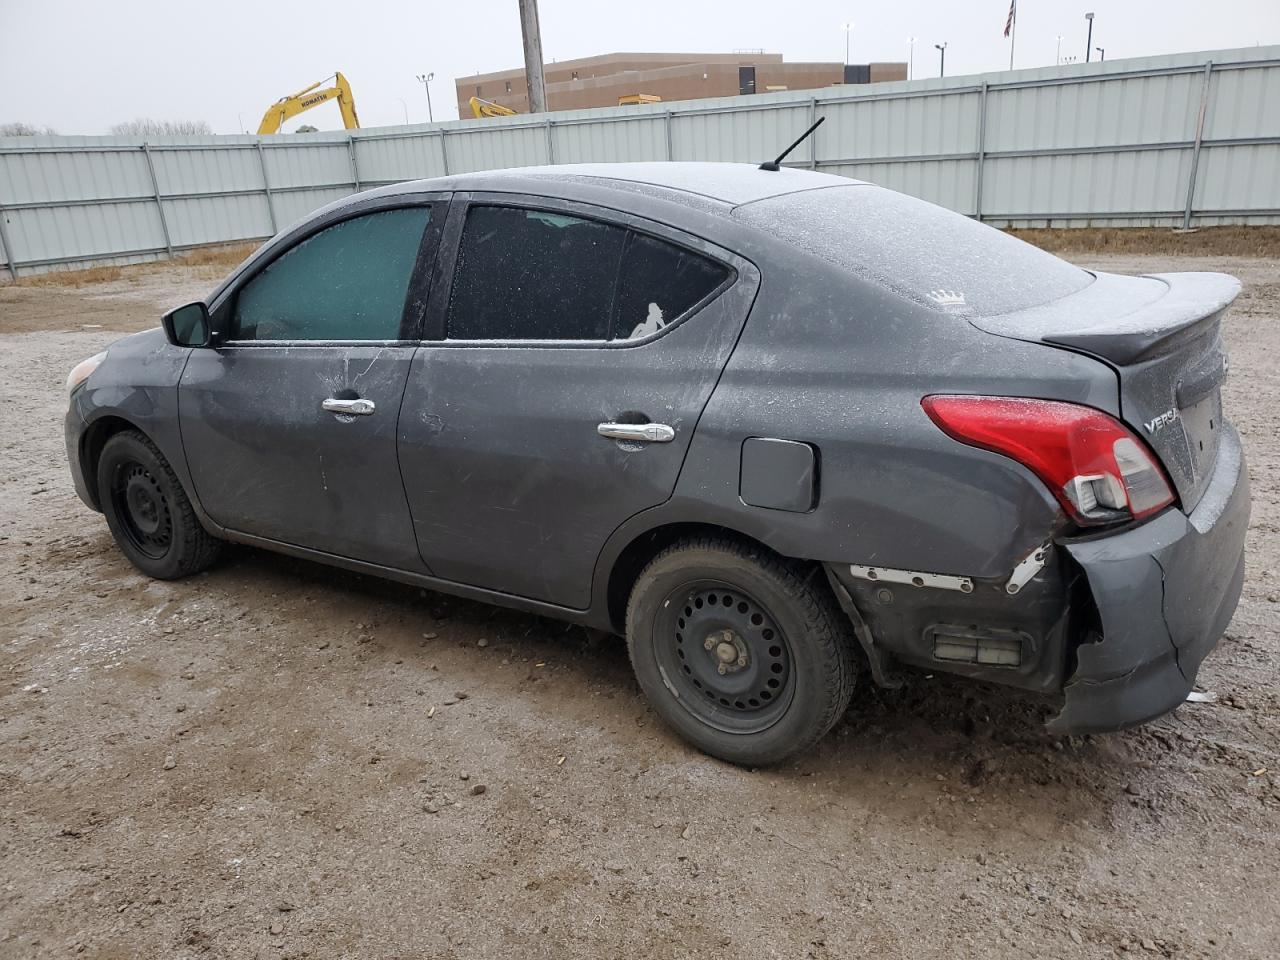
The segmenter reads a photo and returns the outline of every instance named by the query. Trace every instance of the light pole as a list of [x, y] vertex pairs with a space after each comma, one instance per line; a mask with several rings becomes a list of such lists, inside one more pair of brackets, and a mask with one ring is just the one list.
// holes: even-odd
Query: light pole
[[913, 77], [913, 61], [914, 43], [916, 42], [917, 38], [913, 36], [907, 38], [907, 42], [909, 47], [909, 67], [908, 78], [910, 81]]
[[1093, 49], [1095, 49], [1099, 52], [1100, 56], [1100, 62], [1105, 62], [1105, 48], [1097, 47]]
[[434, 77], [434, 73], [430, 72], [422, 75], [417, 75], [416, 79], [424, 84], [428, 103], [429, 115], [429, 122], [434, 122], [430, 95], [429, 84]]
[[850, 36], [855, 23], [851, 21], [842, 24], [846, 39], [846, 45], [844, 61], [844, 65], [848, 65], [850, 61]]
[[1085, 17], [1088, 22], [1088, 32], [1086, 46], [1086, 63], [1090, 62], [1091, 58], [1091, 51], [1092, 45], [1091, 41], [1094, 16], [1094, 12], [1086, 12]]
[[945, 52], [948, 44], [945, 41], [941, 44], [935, 44], [935, 48], [940, 51], [940, 78], [945, 77]]
[[394, 98], [401, 102], [404, 113], [404, 122], [407, 126], [409, 121], [406, 101], [403, 98], [398, 97]]
[[1056, 38], [1057, 42], [1057, 49], [1055, 59], [1055, 65], [1061, 65], [1061, 45], [1063, 37], [1059, 34]]

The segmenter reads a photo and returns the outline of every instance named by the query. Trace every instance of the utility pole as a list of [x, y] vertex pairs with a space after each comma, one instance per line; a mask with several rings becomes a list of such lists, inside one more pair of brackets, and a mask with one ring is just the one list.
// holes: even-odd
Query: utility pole
[[935, 48], [940, 51], [940, 78], [945, 77], [945, 53], [947, 45], [945, 41], [941, 44], [935, 44]]
[[1057, 42], [1057, 50], [1055, 60], [1055, 65], [1061, 65], [1062, 61], [1061, 54], [1061, 45], [1063, 37], [1059, 34], [1056, 38]]
[[541, 38], [537, 5], [537, 0], [518, 0], [521, 20], [526, 79], [528, 90], [530, 113], [541, 113], [547, 110]]
[[847, 66], [850, 61], [850, 36], [855, 24], [851, 21], [842, 24], [846, 39], [844, 65]]
[[1086, 12], [1085, 17], [1088, 22], [1088, 32], [1086, 46], [1086, 62], [1091, 62], [1092, 43], [1091, 43], [1094, 12]]
[[913, 79], [913, 65], [914, 43], [916, 42], [917, 38], [913, 36], [907, 38], [907, 42], [909, 47], [909, 63], [908, 80]]

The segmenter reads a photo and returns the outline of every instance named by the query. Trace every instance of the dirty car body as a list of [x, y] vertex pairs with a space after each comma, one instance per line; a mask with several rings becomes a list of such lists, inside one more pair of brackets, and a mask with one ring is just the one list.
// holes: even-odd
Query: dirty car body
[[[385, 187], [332, 204], [266, 243], [190, 313], [118, 343], [73, 386], [66, 426], [68, 456], [81, 499], [107, 516], [131, 559], [162, 550], [187, 499], [201, 536], [241, 542], [627, 634], [641, 684], [669, 723], [704, 749], [739, 762], [770, 762], [816, 739], [848, 700], [854, 659], [886, 685], [903, 665], [941, 670], [1065, 698], [1054, 731], [1107, 731], [1146, 721], [1179, 705], [1233, 613], [1241, 588], [1250, 493], [1240, 440], [1221, 412], [1221, 317], [1238, 291], [1235, 279], [1210, 273], [1138, 278], [1089, 273], [964, 217], [874, 186], [800, 170], [725, 164], [617, 164], [493, 171]], [[841, 677], [826, 712], [788, 734], [788, 705], [826, 696], [806, 656], [806, 632], [835, 637], [823, 648]], [[104, 476], [102, 453], [121, 430], [144, 436], [158, 459], [125, 457]]]

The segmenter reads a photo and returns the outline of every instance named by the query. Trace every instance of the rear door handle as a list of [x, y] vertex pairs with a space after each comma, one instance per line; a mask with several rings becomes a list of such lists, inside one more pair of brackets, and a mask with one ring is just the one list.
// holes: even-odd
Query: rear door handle
[[364, 398], [350, 399], [328, 398], [322, 401], [322, 409], [332, 413], [359, 416], [369, 416], [375, 412], [376, 406], [373, 401]]
[[671, 426], [660, 423], [635, 424], [606, 422], [598, 424], [597, 431], [600, 436], [612, 439], [635, 442], [650, 442], [663, 443], [672, 441], [675, 437], [675, 430]]

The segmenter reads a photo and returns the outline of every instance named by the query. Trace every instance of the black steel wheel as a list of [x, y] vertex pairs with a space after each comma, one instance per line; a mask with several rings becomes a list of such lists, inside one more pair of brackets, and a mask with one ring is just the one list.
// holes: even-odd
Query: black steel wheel
[[114, 511], [119, 516], [124, 534], [136, 550], [153, 559], [163, 558], [172, 545], [173, 531], [170, 507], [159, 482], [146, 466], [132, 458], [123, 458], [115, 464], [114, 474], [110, 486], [110, 494]]
[[[789, 641], [767, 608], [745, 591], [719, 580], [698, 580], [671, 591], [663, 603], [655, 638], [655, 654], [668, 679], [684, 688], [678, 703], [709, 726], [731, 733], [748, 734], [769, 728], [788, 708], [795, 690]], [[660, 643], [663, 633], [670, 638], [671, 643]]]
[[116, 542], [128, 559], [143, 572], [159, 579], [175, 579], [205, 570], [216, 560], [221, 543], [204, 529], [172, 467], [149, 438], [137, 431], [127, 430], [111, 436], [104, 445], [97, 463], [96, 474], [98, 500]]
[[816, 743], [842, 715], [851, 697], [856, 664], [851, 626], [832, 596], [819, 568], [787, 561], [758, 546], [726, 538], [703, 538], [678, 542], [657, 555], [640, 574], [627, 607], [627, 642], [638, 681], [658, 714], [683, 737], [712, 756], [749, 766], [773, 764]]

